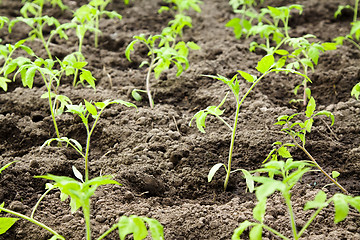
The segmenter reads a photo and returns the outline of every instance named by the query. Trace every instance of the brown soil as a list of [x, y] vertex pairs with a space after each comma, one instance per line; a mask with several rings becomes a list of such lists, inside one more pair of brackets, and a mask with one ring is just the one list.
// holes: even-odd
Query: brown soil
[[[150, 109], [146, 100], [137, 103], [138, 110], [112, 105], [104, 113], [92, 139], [90, 158], [90, 176], [95, 177], [101, 174], [111, 174], [122, 186], [107, 185], [100, 187], [92, 198], [91, 216], [94, 238], [104, 232], [123, 215], [137, 215], [155, 218], [164, 225], [165, 239], [177, 240], [206, 239], [210, 240], [230, 239], [235, 228], [243, 221], [252, 218], [252, 209], [256, 203], [254, 195], [246, 192], [245, 181], [240, 174], [233, 174], [227, 192], [223, 191], [224, 170], [219, 171], [211, 183], [206, 182], [208, 171], [217, 162], [226, 162], [230, 140], [229, 130], [214, 118], [207, 120], [206, 134], [202, 134], [194, 127], [189, 127], [189, 121], [198, 110], [220, 103], [228, 89], [224, 83], [201, 76], [204, 74], [218, 74], [231, 77], [239, 70], [254, 72], [257, 61], [261, 59], [262, 53], [249, 53], [248, 46], [253, 39], [237, 40], [230, 29], [223, 25], [234, 16], [227, 0], [205, 0], [201, 13], [190, 12], [194, 28], [185, 30], [183, 39], [196, 42], [203, 49], [189, 53], [190, 68], [177, 79], [174, 69], [167, 70], [158, 81], [151, 81], [156, 109]], [[35, 203], [44, 191], [46, 181], [32, 177], [48, 173], [73, 177], [71, 165], [83, 170], [83, 160], [73, 150], [66, 148], [46, 147], [41, 152], [39, 148], [47, 139], [55, 136], [47, 102], [40, 97], [46, 89], [39, 78], [32, 89], [22, 87], [20, 82], [11, 83], [7, 92], [0, 91], [0, 167], [11, 161], [18, 161], [0, 175], [0, 203], [29, 216]], [[351, 45], [346, 44], [336, 50], [322, 54], [315, 72], [310, 74], [312, 93], [317, 102], [318, 110], [328, 110], [334, 113], [336, 121], [330, 131], [323, 121], [316, 121], [306, 146], [327, 172], [340, 171], [339, 181], [352, 195], [360, 195], [360, 123], [360, 103], [350, 97], [351, 88], [360, 80], [360, 52]], [[162, 4], [161, 0], [136, 0], [126, 7], [122, 1], [115, 1], [107, 8], [122, 14], [123, 20], [103, 19], [101, 23], [102, 34], [99, 48], [94, 48], [92, 34], [84, 42], [84, 54], [97, 81], [97, 90], [81, 87], [73, 88], [69, 81], [61, 85], [61, 92], [77, 104], [84, 99], [91, 101], [118, 99], [132, 101], [130, 93], [133, 88], [144, 88], [146, 69], [137, 67], [146, 57], [145, 49], [139, 48], [132, 56], [132, 64], [125, 59], [124, 51], [133, 36], [140, 33], [158, 34], [171, 18], [170, 13], [156, 14]], [[241, 110], [232, 168], [256, 169], [260, 167], [276, 140], [286, 140], [274, 124], [277, 116], [302, 110], [288, 102], [293, 98], [292, 89], [302, 81], [297, 76], [273, 74], [261, 82], [248, 97]], [[291, 20], [291, 35], [298, 36], [308, 33], [316, 35], [320, 41], [330, 41], [333, 37], [349, 33], [351, 13], [334, 20], [333, 14], [342, 0], [306, 0], [297, 2], [304, 5], [304, 13], [300, 16], [295, 14]], [[52, 191], [42, 202], [34, 218], [52, 227], [67, 239], [84, 239], [84, 223], [81, 211], [71, 214], [67, 201], [61, 203], [58, 191]], [[333, 207], [319, 214], [302, 239], [360, 239], [360, 218], [352, 214], [340, 224], [333, 224]], [[313, 172], [305, 175], [292, 192], [298, 226], [309, 218], [310, 213], [302, 210], [304, 203], [313, 198], [320, 188], [331, 194], [340, 191], [334, 186], [326, 186], [329, 182], [321, 173]], [[0, 236], [1, 240], [37, 240], [50, 238], [49, 233], [26, 221], [20, 220], [5, 234]], [[266, 221], [277, 230], [291, 237], [286, 209], [280, 196], [275, 194], [270, 200]], [[61, 134], [85, 142], [85, 130], [79, 120], [67, 113], [57, 118]], [[71, 31], [69, 40], [55, 39], [51, 47], [53, 54], [60, 59], [76, 50], [76, 36]], [[0, 35], [4, 43], [12, 43], [27, 37], [28, 27], [18, 23], [10, 35], [2, 28]], [[20, 15], [19, 10], [22, 5], [20, 0], [3, 0], [0, 6], [0, 15], [14, 18]], [[65, 22], [72, 18], [70, 12], [49, 9], [45, 12]], [[230, 123], [233, 119], [234, 98], [225, 103], [225, 117]], [[38, 42], [30, 42], [29, 44], [39, 56], [47, 56]], [[63, 1], [74, 9], [86, 1]], [[264, 232], [263, 239], [275, 239], [268, 232]], [[118, 234], [114, 232], [106, 239], [118, 239]], [[243, 82], [240, 86], [244, 93], [249, 85]]]

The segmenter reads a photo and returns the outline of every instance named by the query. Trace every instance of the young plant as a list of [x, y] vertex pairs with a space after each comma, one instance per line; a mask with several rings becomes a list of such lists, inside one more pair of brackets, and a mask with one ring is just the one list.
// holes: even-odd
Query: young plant
[[255, 7], [258, 3], [259, 2], [263, 4], [264, 0], [259, 1], [253, 0], [230, 0], [229, 3], [232, 7], [234, 12], [240, 14], [241, 18], [234, 18], [229, 21], [226, 25], [226, 27], [232, 27], [236, 38], [240, 39], [243, 35], [248, 35], [249, 31], [250, 30], [252, 26], [252, 22], [260, 17], [260, 13], [255, 8]]
[[[335, 16], [336, 17], [341, 14], [341, 11], [345, 8], [351, 9], [354, 11], [353, 20], [351, 24], [352, 26], [349, 34], [345, 36], [340, 36], [335, 38], [334, 41], [339, 45], [343, 45], [343, 42], [346, 41], [350, 42], [360, 50], [360, 46], [358, 42], [360, 41], [360, 20], [357, 20], [358, 10], [359, 4], [359, 0], [355, 0], [355, 2], [354, 7], [353, 7], [349, 5], [343, 6], [339, 6], [338, 10], [336, 11]], [[359, 100], [360, 90], [360, 82], [353, 87], [351, 94], [353, 96], [358, 100]]]
[[[283, 126], [282, 131], [291, 137], [292, 142], [284, 145], [280, 148], [281, 152], [277, 151], [275, 154], [278, 153], [284, 157], [292, 157], [285, 146], [289, 146], [296, 147], [303, 151], [306, 155], [320, 171], [346, 194], [348, 193], [346, 189], [325, 171], [317, 162], [314, 158], [307, 150], [305, 146], [306, 140], [306, 134], [311, 132], [312, 127], [314, 122], [314, 118], [318, 116], [326, 116], [330, 118], [332, 122], [331, 127], [334, 123], [334, 118], [333, 114], [327, 111], [320, 111], [315, 114], [316, 105], [315, 100], [312, 96], [308, 103], [305, 114], [305, 119], [307, 120], [302, 121], [299, 119], [295, 121], [293, 120], [300, 115], [297, 113], [290, 116], [286, 115], [279, 116], [275, 125]], [[276, 158], [274, 155], [274, 149], [269, 155], [267, 159], [271, 156]], [[277, 145], [282, 144], [281, 142], [276, 142]]]
[[198, 5], [204, 3], [200, 0], [162, 0], [166, 3], [169, 4], [173, 4], [173, 6], [172, 7], [162, 6], [159, 10], [160, 14], [163, 11], [171, 11], [179, 13], [177, 14], [182, 14], [186, 11], [190, 9], [192, 9], [196, 11], [197, 12], [201, 12], [201, 7]]
[[[8, 18], [4, 16], [0, 16], [0, 28], [1, 30], [4, 26], [6, 22], [7, 24], [9, 21], [9, 19]], [[0, 42], [1, 44], [2, 40], [0, 37]]]
[[89, 30], [95, 33], [94, 42], [96, 49], [98, 46], [98, 34], [101, 33], [99, 26], [99, 21], [104, 14], [110, 18], [118, 18], [119, 20], [123, 19], [121, 15], [114, 11], [109, 11], [105, 10], [106, 6], [112, 1], [110, 0], [92, 0], [86, 5], [84, 5], [75, 11], [74, 16], [74, 20], [80, 23], [79, 29], [77, 29], [77, 35], [79, 39], [79, 52], [81, 52], [81, 47], [84, 36], [86, 31]]
[[[286, 62], [287, 58], [293, 60], [285, 66], [288, 69], [300, 70], [301, 69], [304, 75], [308, 75], [308, 70], [311, 69], [314, 73], [314, 67], [318, 64], [318, 60], [321, 53], [327, 51], [336, 49], [336, 43], [326, 42], [322, 43], [318, 42], [311, 42], [307, 39], [316, 38], [316, 36], [310, 34], [297, 38], [287, 38], [284, 42], [292, 48], [291, 54], [286, 50], [282, 49], [276, 50], [275, 53], [282, 56], [281, 61]], [[310, 99], [311, 95], [311, 91], [308, 87], [308, 81], [305, 77], [301, 84], [297, 85], [294, 90], [294, 93], [296, 96], [298, 91], [301, 86], [303, 87], [303, 96], [302, 100], [291, 100], [294, 101], [303, 101], [303, 105], [306, 106], [307, 104], [307, 99]]]
[[[147, 65], [149, 66], [147, 71], [146, 84], [146, 90], [150, 106], [152, 108], [154, 107], [154, 103], [151, 95], [150, 84], [151, 73], [154, 72], [156, 80], [158, 79], [163, 71], [170, 68], [171, 64], [173, 64], [177, 67], [177, 71], [176, 76], [180, 76], [183, 71], [189, 67], [188, 56], [189, 48], [195, 50], [201, 48], [193, 42], [188, 42], [186, 43], [182, 41], [175, 43], [175, 39], [166, 35], [156, 35], [147, 37], [143, 34], [137, 35], [139, 36], [134, 36], [134, 40], [127, 46], [125, 53], [127, 59], [131, 62], [130, 55], [131, 51], [134, 51], [134, 45], [139, 42], [145, 45], [149, 50], [148, 54], [150, 57], [150, 63], [146, 61], [142, 62], [140, 66]], [[138, 94], [133, 92], [133, 96], [141, 96]], [[138, 98], [137, 100], [142, 100]]]
[[[242, 18], [234, 18], [229, 21], [225, 26], [233, 28], [236, 38], [241, 38], [242, 35], [245, 35], [247, 39], [250, 36], [258, 35], [265, 40], [265, 44], [263, 43], [252, 42], [250, 45], [250, 51], [253, 51], [257, 48], [263, 49], [269, 54], [273, 54], [283, 44], [285, 40], [290, 38], [289, 33], [289, 28], [288, 24], [291, 10], [295, 9], [299, 11], [299, 14], [301, 14], [303, 10], [302, 5], [294, 5], [279, 7], [275, 8], [270, 6], [267, 8], [262, 8], [260, 12], [259, 12], [253, 8], [254, 1], [249, 1], [248, 3], [243, 5], [243, 9], [238, 11], [241, 14]], [[271, 41], [275, 41], [276, 45], [274, 48], [271, 44]], [[257, 25], [253, 25], [252, 22], [256, 19], [257, 21]], [[245, 17], [251, 18], [247, 21]]]
[[[53, 138], [46, 141], [42, 147], [49, 145], [54, 141], [63, 142], [74, 149], [84, 158], [85, 164], [85, 179], [83, 176], [74, 166], [73, 169], [74, 174], [78, 180], [69, 177], [57, 176], [49, 174], [45, 176], [38, 176], [38, 178], [43, 178], [55, 181], [54, 187], [59, 189], [61, 192], [61, 200], [63, 201], [69, 197], [70, 197], [70, 202], [71, 212], [73, 213], [81, 207], [84, 215], [86, 231], [86, 240], [91, 240], [90, 207], [90, 198], [94, 193], [98, 186], [106, 184], [112, 184], [121, 185], [116, 181], [112, 180], [112, 176], [102, 176], [89, 179], [89, 155], [91, 136], [99, 120], [101, 115], [106, 107], [112, 104], [121, 104], [130, 107], [136, 107], [134, 104], [120, 100], [97, 102], [93, 104], [85, 100], [84, 99], [85, 105], [67, 105], [67, 112], [70, 112], [80, 117], [86, 129], [87, 137], [85, 151], [77, 140], [65, 137], [59, 138]], [[98, 240], [105, 238], [109, 233], [118, 228], [119, 230], [119, 235], [121, 240], [125, 239], [126, 235], [133, 233], [135, 239], [144, 239], [148, 234], [147, 229], [144, 222], [148, 223], [153, 239], [163, 240], [163, 228], [159, 222], [153, 219], [134, 216], [127, 217], [123, 216], [118, 223], [114, 224], [111, 228], [98, 238]], [[94, 120], [92, 126], [90, 126], [89, 121], [90, 115]]]
[[224, 98], [221, 103], [217, 106], [211, 106], [207, 108], [196, 113], [192, 119], [189, 123], [190, 127], [192, 122], [195, 118], [197, 127], [201, 133], [205, 133], [204, 127], [206, 118], [209, 114], [214, 116], [221, 120], [229, 129], [232, 132], [228, 158], [227, 166], [223, 163], [218, 163], [213, 166], [209, 172], [208, 177], [208, 181], [211, 182], [216, 172], [222, 167], [225, 167], [226, 175], [224, 183], [224, 190], [226, 190], [230, 176], [233, 171], [231, 169], [232, 161], [232, 157], [234, 149], [238, 121], [240, 109], [243, 103], [246, 98], [256, 85], [261, 80], [271, 72], [281, 72], [292, 73], [308, 78], [307, 76], [299, 72], [292, 70], [282, 68], [285, 63], [279, 62], [275, 62], [273, 55], [265, 55], [258, 63], [256, 68], [260, 75], [260, 77], [253, 76], [246, 72], [242, 71], [238, 71], [242, 78], [251, 83], [251, 86], [241, 98], [240, 93], [240, 83], [237, 74], [232, 79], [228, 79], [225, 77], [220, 75], [216, 76], [207, 76], [219, 80], [225, 83], [230, 89], [235, 96], [236, 104], [236, 110], [232, 126], [224, 120], [221, 116], [225, 111], [220, 109], [223, 104], [226, 100], [227, 94]]
[[[327, 196], [325, 192], [319, 191], [313, 200], [306, 203], [304, 207], [304, 211], [311, 209], [315, 210], [299, 232], [296, 223], [295, 214], [291, 198], [291, 191], [293, 187], [302, 177], [305, 173], [311, 170], [312, 164], [306, 161], [293, 161], [290, 157], [286, 162], [282, 161], [271, 161], [265, 164], [263, 168], [254, 171], [259, 173], [268, 173], [269, 177], [263, 176], [250, 176], [250, 181], [260, 183], [255, 189], [255, 194], [258, 201], [257, 205], [253, 208], [253, 217], [257, 222], [251, 222], [246, 220], [239, 225], [235, 230], [232, 237], [232, 240], [239, 240], [244, 231], [250, 227], [249, 238], [252, 239], [261, 240], [263, 230], [267, 230], [277, 237], [284, 240], [299, 240], [303, 234], [323, 209], [333, 203], [335, 212], [334, 222], [337, 223], [345, 219], [349, 212], [349, 205], [351, 206], [360, 212], [360, 196], [354, 197], [338, 193], [329, 198]], [[290, 221], [290, 225], [292, 230], [292, 238], [286, 236], [270, 226], [264, 223], [266, 212], [267, 199], [278, 190], [280, 192], [285, 202]], [[280, 176], [281, 179], [276, 180], [271, 176], [275, 175]]]
[[[346, 6], [340, 5], [334, 15], [336, 19], [339, 15], [341, 15], [343, 9], [350, 9], [354, 11], [353, 19], [352, 24], [351, 22], [352, 27], [349, 34], [345, 36], [340, 36], [335, 38], [334, 40], [337, 44], [342, 45], [344, 41], [347, 41], [351, 43], [355, 46], [360, 50], [360, 45], [355, 41], [359, 41], [360, 35], [360, 21], [357, 20], [359, 1], [360, 0], [355, 0], [354, 8], [353, 6], [347, 5]], [[354, 38], [355, 35], [355, 40]]]
[[18, 49], [22, 49], [27, 52], [30, 56], [35, 56], [35, 55], [32, 49], [24, 45], [24, 44], [26, 40], [21, 40], [19, 41], [13, 45], [9, 44], [4, 45], [0, 45], [0, 59], [2, 59], [5, 61], [0, 69], [0, 87], [5, 91], [7, 91], [7, 83], [12, 81], [8, 78], [8, 75], [15, 71], [17, 68], [23, 65], [31, 62], [31, 60], [25, 57], [21, 56], [14, 59], [12, 57], [13, 53]]
[[[95, 89], [95, 79], [92, 75], [91, 72], [83, 68], [85, 64], [81, 63], [76, 64], [65, 58], [63, 62], [59, 61], [56, 62], [50, 59], [37, 58], [34, 62], [30, 61], [20, 66], [15, 74], [13, 79], [15, 80], [18, 74], [22, 75], [21, 76], [22, 82], [24, 87], [32, 88], [36, 75], [34, 74], [39, 73], [43, 80], [46, 86], [47, 92], [40, 97], [43, 98], [48, 98], [48, 101], [53, 122], [57, 138], [60, 138], [60, 133], [56, 121], [56, 116], [60, 115], [63, 111], [66, 104], [72, 104], [69, 98], [63, 95], [58, 95], [58, 88], [60, 84], [61, 79], [64, 74], [69, 75], [74, 74], [74, 69], [79, 69], [82, 73], [79, 80], [88, 82], [89, 85]], [[55, 63], [59, 63], [61, 70], [54, 69]]]
[[[10, 34], [14, 25], [19, 22], [22, 22], [26, 24], [32, 29], [29, 33], [29, 39], [34, 40], [32, 39], [38, 38], [42, 43], [50, 59], [53, 59], [51, 52], [49, 48], [52, 38], [57, 35], [61, 38], [69, 39], [64, 31], [67, 25], [62, 25], [56, 18], [47, 16], [42, 16], [42, 14], [44, 3], [49, 2], [49, 0], [35, 0], [31, 2], [26, 2], [20, 11], [23, 16], [15, 18], [15, 19], [10, 21], [8, 28]], [[52, 27], [53, 25], [56, 29], [51, 30], [50, 34], [46, 40], [44, 35], [43, 30], [46, 25]], [[57, 5], [63, 10], [67, 8], [62, 4], [61, 0], [50, 1], [53, 5]], [[33, 15], [33, 17], [29, 17], [29, 14]]]

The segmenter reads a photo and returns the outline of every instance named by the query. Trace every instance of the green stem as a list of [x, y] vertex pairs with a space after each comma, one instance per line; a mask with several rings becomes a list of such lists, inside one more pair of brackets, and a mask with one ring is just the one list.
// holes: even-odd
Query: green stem
[[271, 232], [275, 235], [285, 240], [290, 240], [290, 239], [274, 229], [266, 225], [262, 225], [262, 227]]
[[98, 114], [95, 120], [95, 121], [92, 126], [91, 130], [89, 132], [89, 128], [86, 124], [87, 134], [87, 138], [85, 154], [85, 181], [86, 183], [89, 179], [89, 171], [88, 167], [89, 163], [88, 157], [89, 159], [89, 154], [90, 144], [91, 136], [99, 119], [100, 119], [100, 115], [101, 115], [105, 108], [105, 106]]
[[151, 95], [150, 86], [150, 79], [152, 70], [154, 66], [154, 53], [152, 52], [150, 65], [149, 68], [146, 79], [146, 90], [148, 97], [149, 103], [151, 108], [154, 108], [154, 103]]
[[[85, 31], [84, 33], [80, 38], [79, 36], [79, 41], [78, 52], [81, 54], [82, 49], [83, 41], [85, 35]], [[76, 67], [73, 81], [73, 85], [74, 87], [76, 86], [76, 82], [78, 74], [79, 69], [77, 68]], [[76, 58], [76, 55], [75, 56]]]
[[353, 40], [347, 37], [344, 39], [346, 40], [353, 44], [360, 50], [360, 45], [358, 44]]
[[331, 198], [329, 199], [328, 199], [326, 206], [324, 204], [324, 206], [319, 208], [315, 211], [311, 217], [302, 228], [298, 234], [299, 239], [301, 236], [313, 221], [316, 217], [322, 210], [324, 208], [332, 201], [332, 198]]
[[234, 125], [232, 129], [232, 134], [230, 147], [229, 151], [228, 164], [226, 176], [224, 183], [224, 191], [226, 191], [226, 190], [230, 176], [231, 171], [232, 157], [233, 152], [234, 148], [235, 139], [237, 126], [239, 114], [241, 104], [240, 104], [238, 100], [237, 101], [237, 105], [234, 122]]
[[56, 231], [42, 223], [34, 219], [20, 213], [16, 212], [13, 211], [2, 207], [0, 207], [0, 211], [3, 211], [13, 215], [17, 216], [35, 224], [51, 233], [57, 237], [58, 239], [65, 240], [65, 238], [56, 232]]
[[298, 240], [299, 238], [296, 228], [295, 217], [292, 206], [290, 193], [288, 192], [284, 193], [283, 192], [283, 196], [285, 200], [286, 204], [288, 208], [290, 220], [292, 230], [293, 234], [294, 240]]
[[235, 96], [237, 100], [237, 104], [234, 122], [234, 125], [232, 129], [232, 135], [230, 147], [229, 151], [228, 164], [227, 172], [224, 183], [224, 191], [226, 191], [231, 171], [232, 158], [234, 147], [236, 132], [239, 114], [241, 105], [252, 90], [256, 85], [264, 76], [273, 71], [274, 70], [270, 70], [264, 73], [264, 74], [254, 81], [252, 85], [244, 95], [240, 101], [238, 100], [238, 96]]
[[35, 205], [30, 216], [30, 218], [33, 218], [36, 210], [38, 207], [40, 203], [47, 194], [53, 189], [55, 188], [49, 188], [39, 199]]
[[48, 55], [49, 59], [51, 59], [52, 61], [52, 58], [53, 60], [52, 55], [50, 51], [43, 35], [42, 28], [43, 30], [43, 23], [39, 23], [39, 28], [37, 31], [36, 29], [38, 36], [43, 44], [46, 51]]
[[103, 239], [109, 234], [113, 231], [117, 229], [115, 228], [118, 228], [118, 224], [114, 224], [112, 227], [105, 232], [98, 238], [95, 240], [101, 240]]
[[87, 199], [82, 207], [85, 221], [86, 229], [86, 240], [91, 240], [91, 231], [90, 214], [90, 201], [91, 200]]
[[[96, 14], [95, 19], [95, 26], [96, 30], [99, 30], [99, 18], [98, 14]], [[94, 42], [95, 44], [95, 48], [99, 47], [98, 46], [98, 31], [95, 31], [95, 38], [94, 36], [95, 40]]]
[[[46, 78], [42, 72], [41, 73], [42, 76], [48, 91], [48, 98], [50, 109], [51, 114], [54, 125], [55, 130], [56, 132], [57, 138], [60, 138], [60, 136], [57, 124], [55, 117], [54, 109], [53, 106], [51, 96], [51, 85], [52, 79], [51, 77], [48, 83], [46, 80]], [[59, 141], [59, 145], [61, 146], [61, 144]]]
[[357, 18], [358, 8], [359, 0], [355, 0], [354, 12], [353, 21], [354, 22], [356, 22]]
[[310, 159], [321, 172], [337, 186], [346, 194], [348, 194], [348, 191], [339, 183], [334, 179], [326, 172], [323, 169], [312, 156], [303, 146], [299, 145], [297, 141], [296, 141], [294, 136], [291, 135], [292, 139], [296, 146], [302, 150]]

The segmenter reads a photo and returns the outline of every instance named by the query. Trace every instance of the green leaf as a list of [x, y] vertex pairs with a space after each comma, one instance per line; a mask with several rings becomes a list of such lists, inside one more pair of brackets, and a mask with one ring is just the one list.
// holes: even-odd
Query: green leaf
[[211, 182], [215, 174], [219, 169], [219, 167], [220, 169], [223, 165], [226, 171], [226, 166], [222, 163], [218, 163], [214, 165], [210, 170], [208, 174], [208, 182]]
[[84, 182], [83, 179], [83, 175], [77, 170], [75, 166], [72, 166], [72, 169], [75, 176], [77, 178], [83, 182]]
[[313, 114], [315, 110], [316, 106], [315, 99], [312, 97], [311, 97], [308, 103], [306, 110], [306, 117], [310, 118]]
[[129, 44], [126, 48], [125, 53], [125, 55], [128, 60], [128, 61], [132, 62], [130, 58], [130, 55], [131, 51], [134, 51], [134, 47], [135, 43], [136, 43], [140, 40], [135, 39], [137, 40], [134, 40], [131, 42]]
[[209, 114], [203, 110], [202, 110], [198, 112], [197, 112], [191, 120], [189, 124], [190, 127], [192, 122], [195, 118], [196, 119], [196, 123], [197, 127], [200, 132], [205, 133], [205, 132], [204, 128], [206, 127], [205, 124], [206, 116]]
[[325, 51], [332, 50], [336, 50], [337, 48], [337, 43], [330, 42], [326, 42], [321, 44], [323, 47]]
[[286, 147], [284, 146], [283, 146], [278, 149], [278, 153], [281, 157], [286, 158], [290, 158], [292, 157], [290, 153]]
[[255, 81], [253, 80], [257, 79], [253, 76], [243, 71], [238, 70], [240, 71], [238, 71], [242, 77], [246, 80], [251, 83]]
[[[260, 186], [256, 188], [256, 196], [258, 200], [258, 201], [262, 201], [262, 200], [267, 198], [268, 196], [272, 194], [276, 191], [278, 190], [281, 192], [282, 192], [286, 189], [286, 185], [283, 183], [279, 181], [266, 178], [266, 181], [268, 181], [264, 183]], [[253, 179], [256, 181], [260, 177], [254, 177]]]
[[94, 118], [96, 118], [98, 114], [95, 106], [88, 102], [89, 101], [84, 100], [85, 104], [85, 106], [87, 110], [93, 117]]
[[360, 196], [354, 197], [348, 196], [347, 201], [349, 204], [359, 212], [360, 212]]
[[332, 121], [331, 126], [333, 125], [335, 121], [335, 117], [334, 116], [331, 112], [323, 110], [324, 111], [320, 111], [313, 116], [319, 116], [324, 115], [328, 117], [330, 117], [331, 121]]
[[305, 204], [304, 209], [305, 211], [311, 209], [316, 209], [325, 207], [329, 204], [326, 202], [327, 197], [325, 192], [321, 191], [319, 191], [316, 195], [313, 201], [309, 201]]
[[0, 218], [0, 235], [4, 233], [12, 226], [13, 226], [18, 219], [17, 218], [1, 217]]
[[187, 42], [186, 44], [190, 49], [195, 50], [199, 50], [202, 48], [200, 46], [195, 43], [191, 41]]
[[243, 169], [241, 169], [242, 173], [243, 173], [246, 180], [246, 184], [248, 189], [249, 189], [249, 192], [253, 192], [254, 190], [254, 182], [252, 178], [252, 176], [247, 170]]
[[33, 66], [35, 67], [31, 67], [26, 70], [25, 77], [22, 82], [24, 87], [28, 86], [30, 88], [34, 87], [33, 86], [34, 79], [35, 73], [37, 69], [37, 67]]
[[0, 87], [5, 91], [7, 91], [7, 83], [12, 81], [4, 77], [0, 77]]
[[122, 216], [119, 221], [118, 224], [119, 236], [121, 240], [124, 240], [127, 235], [132, 234], [133, 234], [133, 236], [134, 240], [141, 240], [145, 238], [148, 234], [147, 229], [145, 224], [140, 217], [134, 216], [126, 217], [128, 216]]
[[95, 84], [96, 79], [93, 77], [91, 72], [87, 70], [85, 70], [83, 69], [80, 76], [80, 81], [83, 82], [84, 80], [94, 89], [96, 89]]
[[360, 92], [360, 82], [358, 83], [353, 87], [351, 92], [351, 96], [355, 97], [358, 101], [359, 100]]
[[137, 89], [133, 89], [131, 93], [132, 97], [137, 101], [141, 101], [142, 99], [141, 95], [138, 93]]
[[347, 202], [345, 199], [346, 196], [342, 194], [336, 194], [333, 196], [333, 200], [335, 211], [335, 215], [334, 222], [337, 223], [344, 220], [348, 214], [349, 210], [349, 207]]
[[332, 171], [332, 177], [335, 179], [340, 176], [340, 173], [337, 171]]
[[0, 168], [0, 175], [1, 173], [1, 172], [5, 170], [7, 168], [12, 164], [17, 161], [13, 161], [8, 163], [7, 164]]
[[237, 227], [234, 231], [233, 235], [232, 236], [232, 240], [240, 240], [240, 237], [245, 230], [249, 227], [254, 225], [258, 225], [256, 223], [252, 223], [247, 220], [246, 220], [240, 224], [239, 227]]
[[254, 226], [250, 231], [249, 236], [250, 240], [262, 240], [262, 225], [259, 224], [259, 225]]
[[282, 56], [287, 55], [289, 55], [289, 52], [287, 50], [279, 49], [275, 51], [275, 53]]
[[151, 239], [156, 240], [164, 240], [163, 225], [162, 227], [161, 223], [154, 219], [149, 218], [145, 217], [143, 217], [143, 220], [148, 224], [151, 235]]
[[258, 63], [256, 69], [260, 72], [264, 74], [266, 72], [272, 67], [275, 61], [274, 56], [272, 55], [267, 55], [263, 57]]

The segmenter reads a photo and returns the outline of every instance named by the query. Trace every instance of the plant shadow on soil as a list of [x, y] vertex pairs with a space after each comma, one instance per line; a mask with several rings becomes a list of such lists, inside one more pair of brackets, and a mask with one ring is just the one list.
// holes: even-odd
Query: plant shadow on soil
[[[176, 240], [205, 239], [213, 240], [230, 239], [233, 231], [241, 221], [252, 218], [252, 210], [256, 202], [253, 194], [246, 192], [245, 182], [240, 174], [232, 174], [228, 191], [223, 191], [224, 170], [217, 173], [213, 182], [207, 183], [207, 173], [214, 164], [227, 161], [230, 136], [227, 128], [214, 119], [207, 120], [206, 134], [202, 134], [194, 127], [189, 127], [188, 122], [197, 111], [220, 102], [228, 90], [222, 83], [203, 77], [202, 74], [218, 74], [231, 77], [239, 70], [252, 72], [262, 55], [248, 52], [248, 40], [237, 40], [224, 25], [234, 15], [227, 1], [209, 0], [202, 5], [202, 13], [191, 13], [194, 28], [184, 31], [184, 37], [199, 44], [203, 49], [190, 53], [190, 69], [177, 79], [173, 68], [163, 73], [160, 79], [152, 83], [156, 108], [151, 110], [145, 101], [136, 103], [139, 107], [138, 111], [119, 106], [111, 106], [105, 111], [93, 136], [90, 155], [90, 176], [94, 177], [103, 174], [112, 174], [123, 186], [101, 186], [92, 199], [92, 215], [93, 235], [98, 236], [109, 228], [120, 216], [133, 214], [155, 218], [164, 225], [166, 239]], [[72, 177], [71, 165], [83, 170], [83, 161], [73, 150], [66, 148], [47, 147], [40, 152], [39, 148], [43, 142], [55, 134], [46, 101], [39, 98], [45, 89], [40, 80], [32, 89], [23, 88], [19, 82], [11, 83], [8, 92], [0, 92], [0, 166], [12, 161], [18, 161], [0, 175], [0, 200], [12, 209], [29, 215], [33, 206], [44, 191], [46, 181], [32, 178], [47, 173]], [[314, 130], [309, 136], [306, 147], [327, 171], [335, 170], [341, 172], [340, 183], [354, 195], [360, 195], [360, 142], [360, 103], [350, 97], [351, 88], [360, 80], [359, 52], [350, 45], [345, 45], [334, 51], [323, 54], [315, 71], [310, 76], [312, 93], [318, 104], [318, 110], [329, 110], [335, 114], [336, 124], [329, 129], [327, 119], [316, 121]], [[132, 64], [126, 60], [124, 52], [133, 35], [140, 33], [158, 33], [172, 17], [168, 14], [156, 14], [163, 1], [134, 0], [128, 7], [121, 1], [115, 1], [109, 6], [124, 16], [121, 21], [104, 19], [101, 24], [102, 33], [98, 50], [93, 47], [93, 39], [90, 34], [84, 44], [84, 54], [89, 63], [88, 67], [97, 79], [97, 91], [81, 87], [73, 88], [69, 82], [65, 82], [60, 91], [78, 104], [83, 99], [95, 101], [118, 98], [132, 102], [130, 93], [133, 88], [143, 88], [146, 70], [137, 68], [147, 54], [140, 48], [134, 55]], [[279, 128], [273, 125], [278, 115], [295, 113], [302, 108], [288, 103], [293, 97], [292, 90], [302, 80], [293, 76], [273, 74], [264, 79], [249, 97], [241, 110], [232, 168], [257, 169], [272, 148], [271, 144], [278, 140], [284, 140]], [[304, 14], [291, 19], [291, 32], [294, 36], [309, 33], [316, 35], [321, 41], [330, 41], [335, 32], [346, 34], [349, 30], [350, 19], [345, 16], [338, 20], [333, 20], [333, 12], [342, 1], [338, 0], [322, 1], [309, 0], [305, 1], [293, 1], [304, 5]], [[47, 196], [38, 209], [35, 218], [53, 227], [67, 239], [84, 239], [84, 226], [81, 213], [70, 214], [68, 201], [60, 202], [59, 193], [54, 191]], [[304, 235], [304, 239], [360, 239], [360, 217], [351, 215], [342, 223], [334, 225], [332, 211], [323, 211]], [[313, 172], [304, 176], [293, 192], [294, 207], [299, 226], [308, 219], [311, 213], [301, 211], [305, 201], [313, 198], [318, 190], [329, 183], [319, 172]], [[21, 219], [0, 239], [13, 240], [47, 239], [51, 237], [48, 233]], [[273, 227], [290, 236], [286, 210], [279, 196], [273, 195], [266, 220]], [[64, 114], [58, 118], [59, 128], [63, 135], [85, 142], [85, 130], [78, 119], [69, 114]], [[55, 56], [61, 58], [76, 50], [76, 36], [71, 32], [69, 41], [55, 39], [51, 48]], [[2, 0], [0, 15], [12, 18], [20, 15], [21, 0]], [[18, 25], [10, 35], [3, 28], [0, 32], [3, 43], [11, 43], [26, 37], [24, 26]], [[225, 119], [232, 121], [234, 109], [234, 98], [225, 104]], [[65, 21], [71, 20], [71, 13], [52, 10], [45, 12]], [[46, 54], [36, 42], [28, 43], [40, 57]], [[79, 7], [84, 1], [63, 1], [70, 6]], [[328, 186], [324, 190], [330, 194], [340, 191], [333, 186]], [[118, 239], [117, 233], [113, 233], [106, 239]], [[293, 155], [300, 159], [306, 157], [295, 151]], [[264, 239], [274, 239], [269, 233], [264, 233]], [[241, 89], [249, 87], [246, 83], [242, 83]]]

